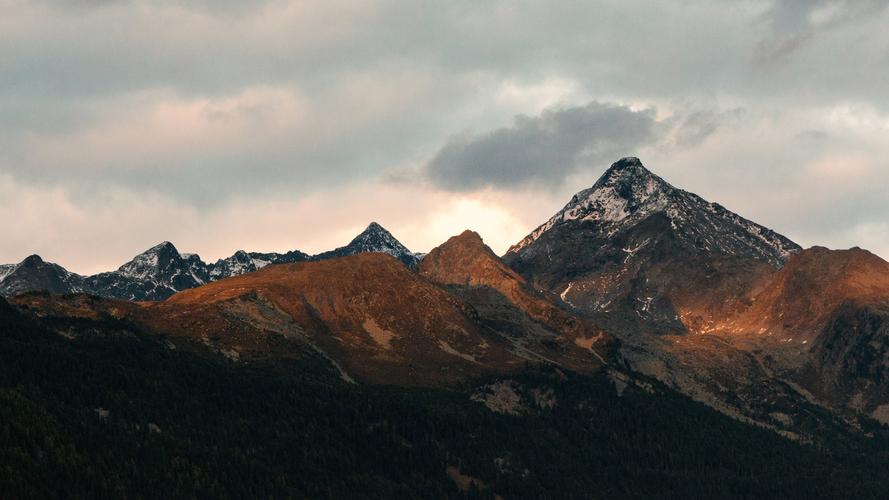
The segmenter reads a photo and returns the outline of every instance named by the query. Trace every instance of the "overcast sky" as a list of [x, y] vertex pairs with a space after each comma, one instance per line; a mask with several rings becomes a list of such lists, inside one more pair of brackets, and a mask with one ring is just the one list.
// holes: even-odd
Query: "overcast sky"
[[499, 254], [563, 206], [573, 193], [590, 186], [615, 159], [633, 154], [666, 180], [774, 229], [805, 246], [864, 247], [889, 258], [889, 14], [886, 1], [611, 1], [583, 2], [337, 1], [312, 2], [211, 0], [0, 0], [0, 263], [13, 263], [35, 252], [80, 274], [109, 270], [164, 239], [209, 261], [238, 250], [316, 252], [343, 244], [375, 219], [413, 250], [426, 251], [466, 228], [476, 229]]

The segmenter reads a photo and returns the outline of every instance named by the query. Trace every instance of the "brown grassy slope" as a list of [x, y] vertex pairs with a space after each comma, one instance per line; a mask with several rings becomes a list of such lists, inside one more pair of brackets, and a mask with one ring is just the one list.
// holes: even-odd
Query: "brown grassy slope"
[[413, 272], [388, 255], [369, 253], [321, 261], [269, 266], [256, 272], [216, 282], [177, 294], [164, 302], [146, 307], [140, 314], [140, 321], [160, 331], [197, 338], [219, 345], [243, 358], [263, 355], [270, 342], [280, 336], [307, 339], [336, 361], [351, 375], [363, 380], [408, 385], [437, 385], [451, 383], [480, 373], [509, 371], [524, 364], [525, 360], [513, 354], [508, 344], [475, 323], [473, 309], [459, 299]]
[[768, 331], [773, 334], [796, 335], [801, 339], [810, 339], [821, 330], [829, 319], [840, 306], [847, 303], [864, 304], [880, 303], [889, 301], [889, 263], [869, 252], [856, 248], [848, 250], [830, 250], [820, 247], [813, 247], [791, 257], [786, 264], [760, 293], [755, 296], [754, 303], [739, 319], [738, 328], [754, 332]]

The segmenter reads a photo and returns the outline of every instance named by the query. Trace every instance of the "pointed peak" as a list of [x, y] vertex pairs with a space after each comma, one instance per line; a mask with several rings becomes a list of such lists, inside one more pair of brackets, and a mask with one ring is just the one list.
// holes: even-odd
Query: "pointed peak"
[[648, 170], [637, 157], [625, 157], [613, 163], [592, 187], [577, 193], [558, 216], [563, 220], [583, 218], [608, 222], [619, 222], [640, 211], [645, 213], [664, 208], [667, 202], [666, 198], [675, 190], [670, 184]]
[[192, 253], [181, 253], [180, 256], [183, 259], [187, 261], [198, 262], [202, 262], [202, 260], [198, 254]]
[[457, 249], [466, 250], [472, 249], [477, 250], [487, 250], [488, 248], [478, 233], [471, 230], [466, 230], [459, 234], [451, 237], [430, 252], [430, 254], [435, 253], [436, 251]]
[[420, 273], [438, 283], [462, 285], [482, 285], [491, 287], [505, 293], [513, 289], [513, 285], [522, 281], [483, 241], [479, 234], [469, 229], [460, 234], [452, 237], [444, 243], [430, 251], [420, 262], [419, 269]]
[[315, 255], [313, 259], [318, 260], [361, 253], [386, 253], [400, 260], [410, 267], [415, 266], [418, 258], [411, 252], [388, 231], [376, 222], [372, 222], [347, 245], [330, 251]]
[[34, 254], [27, 257], [19, 264], [28, 267], [32, 267], [44, 264], [45, 262], [39, 255]]
[[137, 255], [130, 261], [121, 266], [117, 271], [127, 277], [144, 280], [150, 277], [156, 277], [162, 268], [166, 268], [175, 262], [181, 262], [182, 258], [175, 246], [167, 240], [152, 247]]
[[659, 184], [667, 185], [667, 183], [655, 175], [645, 167], [639, 158], [635, 157], [624, 157], [613, 163], [600, 178], [595, 185], [600, 186], [618, 184], [627, 184], [647, 182], [653, 179]]
[[387, 230], [377, 222], [372, 222], [359, 234], [379, 233], [383, 233], [387, 234], [390, 232]]
[[627, 156], [629, 157], [624, 157], [618, 160], [611, 165], [611, 169], [619, 169], [631, 167], [644, 167], [640, 159], [637, 157]]
[[367, 227], [367, 228], [357, 235], [350, 243], [350, 245], [384, 244], [388, 246], [393, 246], [398, 247], [402, 246], [400, 242], [389, 231], [379, 224], [375, 222], [371, 222]]
[[499, 257], [486, 245], [481, 237], [477, 232], [470, 230], [466, 230], [460, 234], [452, 237], [440, 245], [429, 252], [426, 257], [433, 261], [440, 259], [444, 254], [451, 255], [462, 255], [466, 257], [470, 256], [487, 260], [493, 259], [499, 261]]
[[178, 255], [179, 253], [175, 246], [171, 242], [167, 241], [164, 241], [148, 249], [141, 253], [146, 254], [165, 253], [174, 253]]
[[639, 220], [650, 214], [666, 209], [677, 190], [668, 183], [648, 170], [637, 157], [624, 157], [613, 163], [597, 181], [593, 186], [575, 194], [563, 209], [521, 241], [509, 249], [510, 252], [517, 252], [534, 242], [544, 233], [558, 224], [576, 220], [597, 222], [601, 227], [608, 226], [615, 227], [629, 219], [634, 222]]
[[[792, 254], [799, 250], [799, 246], [779, 234], [729, 211], [716, 203], [710, 203], [698, 196], [673, 186], [657, 175], [646, 169], [638, 158], [626, 157], [615, 162], [593, 186], [575, 194], [564, 208], [510, 249], [509, 254], [523, 253], [536, 259], [535, 249], [526, 250], [553, 228], [562, 227], [569, 231], [577, 230], [592, 235], [607, 243], [614, 235], [627, 232], [644, 221], [651, 220], [673, 234], [676, 239], [696, 251], [711, 253], [718, 252], [729, 255], [745, 255], [778, 267]], [[551, 251], [547, 246], [546, 255]]]
[[466, 245], [470, 244], [483, 246], [485, 245], [482, 238], [477, 232], [467, 229], [460, 234], [452, 237], [445, 244], [452, 243], [458, 243]]

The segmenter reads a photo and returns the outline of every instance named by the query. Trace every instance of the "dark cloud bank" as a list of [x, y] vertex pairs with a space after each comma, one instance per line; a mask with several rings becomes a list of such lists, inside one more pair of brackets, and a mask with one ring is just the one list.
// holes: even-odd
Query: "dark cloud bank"
[[593, 102], [585, 106], [544, 111], [540, 116], [533, 117], [518, 115], [511, 126], [479, 134], [466, 133], [452, 138], [441, 148], [427, 166], [427, 175], [436, 185], [453, 190], [470, 190], [489, 186], [510, 187], [529, 184], [558, 185], [581, 165], [604, 161], [633, 151], [656, 140], [658, 126], [653, 109], [635, 111], [626, 106], [597, 102]]
[[681, 111], [659, 121], [654, 107], [635, 110], [628, 106], [594, 101], [584, 106], [549, 109], [536, 116], [517, 115], [511, 126], [480, 133], [465, 132], [448, 140], [427, 164], [424, 171], [425, 177], [439, 187], [454, 191], [471, 191], [488, 187], [507, 188], [531, 186], [549, 188], [559, 187], [571, 175], [585, 167], [606, 165], [620, 157], [638, 155], [641, 150], [650, 146], [688, 148], [700, 144], [724, 123], [738, 115], [740, 110], [721, 112], [705, 110]]

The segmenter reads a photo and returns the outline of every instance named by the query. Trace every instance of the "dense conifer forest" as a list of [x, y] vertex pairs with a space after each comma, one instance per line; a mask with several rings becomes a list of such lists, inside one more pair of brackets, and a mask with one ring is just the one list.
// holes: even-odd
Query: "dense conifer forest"
[[0, 490], [3, 498], [494, 498], [794, 498], [888, 498], [889, 445], [883, 428], [870, 429], [874, 437], [836, 436], [829, 445], [805, 445], [736, 421], [655, 384], [653, 393], [631, 385], [620, 394], [606, 375], [582, 376], [545, 368], [530, 369], [511, 378], [526, 397], [532, 389], [549, 391], [555, 406], [527, 404], [521, 415], [498, 414], [468, 397], [472, 389], [436, 390], [345, 384], [323, 362], [312, 357], [273, 366], [247, 365], [171, 348], [161, 339], [114, 320], [34, 319], [0, 301]]

